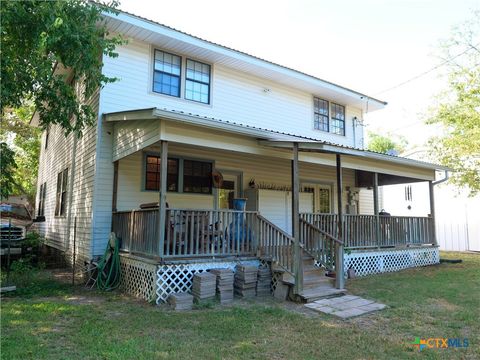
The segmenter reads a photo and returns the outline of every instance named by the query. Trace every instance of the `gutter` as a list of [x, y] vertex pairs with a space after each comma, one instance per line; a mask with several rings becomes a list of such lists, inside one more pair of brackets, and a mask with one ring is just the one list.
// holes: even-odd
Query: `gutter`
[[441, 180], [434, 181], [431, 183], [435, 186], [436, 185], [442, 184], [440, 183], [446, 182], [449, 178], [449, 174], [448, 170], [444, 170], [444, 178], [440, 179]]

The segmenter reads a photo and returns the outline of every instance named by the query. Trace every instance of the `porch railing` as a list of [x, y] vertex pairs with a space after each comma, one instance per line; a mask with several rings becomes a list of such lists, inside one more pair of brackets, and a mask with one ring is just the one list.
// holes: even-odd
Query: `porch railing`
[[330, 234], [322, 230], [313, 224], [303, 219], [300, 219], [300, 241], [303, 245], [303, 249], [312, 256], [328, 270], [335, 270], [335, 262], [337, 255], [337, 247], [344, 243]]
[[[434, 244], [432, 228], [433, 223], [430, 217], [381, 216], [378, 217], [378, 234], [377, 231], [377, 217], [373, 215], [343, 215], [343, 239], [345, 247], [352, 248], [385, 247], [404, 245], [409, 245]], [[302, 219], [312, 224], [335, 237], [338, 237], [338, 214], [328, 214], [306, 213], [301, 215]]]
[[257, 217], [258, 221], [258, 227], [259, 251], [264, 257], [268, 257], [293, 275], [294, 273], [294, 261], [293, 246], [294, 238], [259, 214]]
[[112, 229], [121, 240], [121, 249], [130, 252], [168, 258], [226, 256], [236, 256], [251, 255], [255, 253], [257, 247], [256, 240], [257, 212], [222, 210], [172, 209], [167, 209], [166, 219], [165, 238], [162, 255], [158, 237], [158, 208], [150, 209], [113, 212]]

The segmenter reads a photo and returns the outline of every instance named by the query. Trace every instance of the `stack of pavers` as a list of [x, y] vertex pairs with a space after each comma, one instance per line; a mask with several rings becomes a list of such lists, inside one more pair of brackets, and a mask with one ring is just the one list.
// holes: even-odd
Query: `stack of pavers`
[[257, 275], [258, 268], [255, 266], [251, 266], [237, 265], [234, 280], [234, 288], [235, 294], [241, 297], [246, 298], [256, 297]]
[[257, 296], [270, 296], [271, 294], [271, 287], [272, 277], [270, 269], [267, 267], [260, 267], [258, 270], [257, 292]]
[[193, 297], [191, 294], [187, 293], [174, 293], [176, 294], [171, 294], [168, 299], [168, 302], [173, 309], [176, 310], [191, 310], [193, 305]]
[[211, 300], [215, 298], [216, 292], [216, 275], [208, 272], [204, 272], [202, 273], [198, 273], [193, 276], [192, 293], [196, 302], [199, 303]]
[[218, 297], [221, 304], [225, 304], [233, 302], [233, 293], [234, 275], [231, 269], [225, 268], [220, 269], [213, 269], [209, 271], [216, 276], [216, 288]]

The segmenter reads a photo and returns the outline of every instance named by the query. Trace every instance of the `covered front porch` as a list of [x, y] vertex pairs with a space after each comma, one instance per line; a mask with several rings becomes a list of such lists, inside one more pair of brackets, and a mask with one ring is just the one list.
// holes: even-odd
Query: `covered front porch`
[[[378, 187], [387, 184], [428, 180], [431, 189], [435, 167], [378, 154], [369, 155], [359, 150], [333, 146], [285, 134], [281, 134], [229, 124], [226, 128], [214, 121], [176, 114], [171, 116], [151, 110], [106, 115], [105, 120], [113, 124], [114, 191], [112, 206], [112, 229], [121, 240], [122, 252], [147, 258], [160, 264], [194, 263], [200, 261], [225, 261], [229, 259], [260, 259], [269, 261], [294, 277], [295, 292], [302, 293], [303, 275], [302, 258], [309, 256], [319, 266], [336, 273], [336, 288], [343, 288], [344, 277], [351, 267], [344, 267], [345, 254], [379, 250], [433, 247], [436, 243], [433, 222], [433, 210], [429, 217], [404, 217], [381, 215], [378, 203]], [[372, 188], [371, 214], [361, 214], [358, 191], [362, 187]], [[233, 210], [232, 199], [247, 199], [245, 208]]]

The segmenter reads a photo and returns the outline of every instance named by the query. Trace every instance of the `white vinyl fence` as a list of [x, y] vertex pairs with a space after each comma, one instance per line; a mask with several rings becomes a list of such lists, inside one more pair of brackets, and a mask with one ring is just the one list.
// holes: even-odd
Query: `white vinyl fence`
[[463, 222], [465, 223], [455, 223], [444, 220], [437, 220], [436, 231], [437, 240], [441, 250], [452, 251], [480, 251], [480, 227], [478, 223], [474, 224]]

